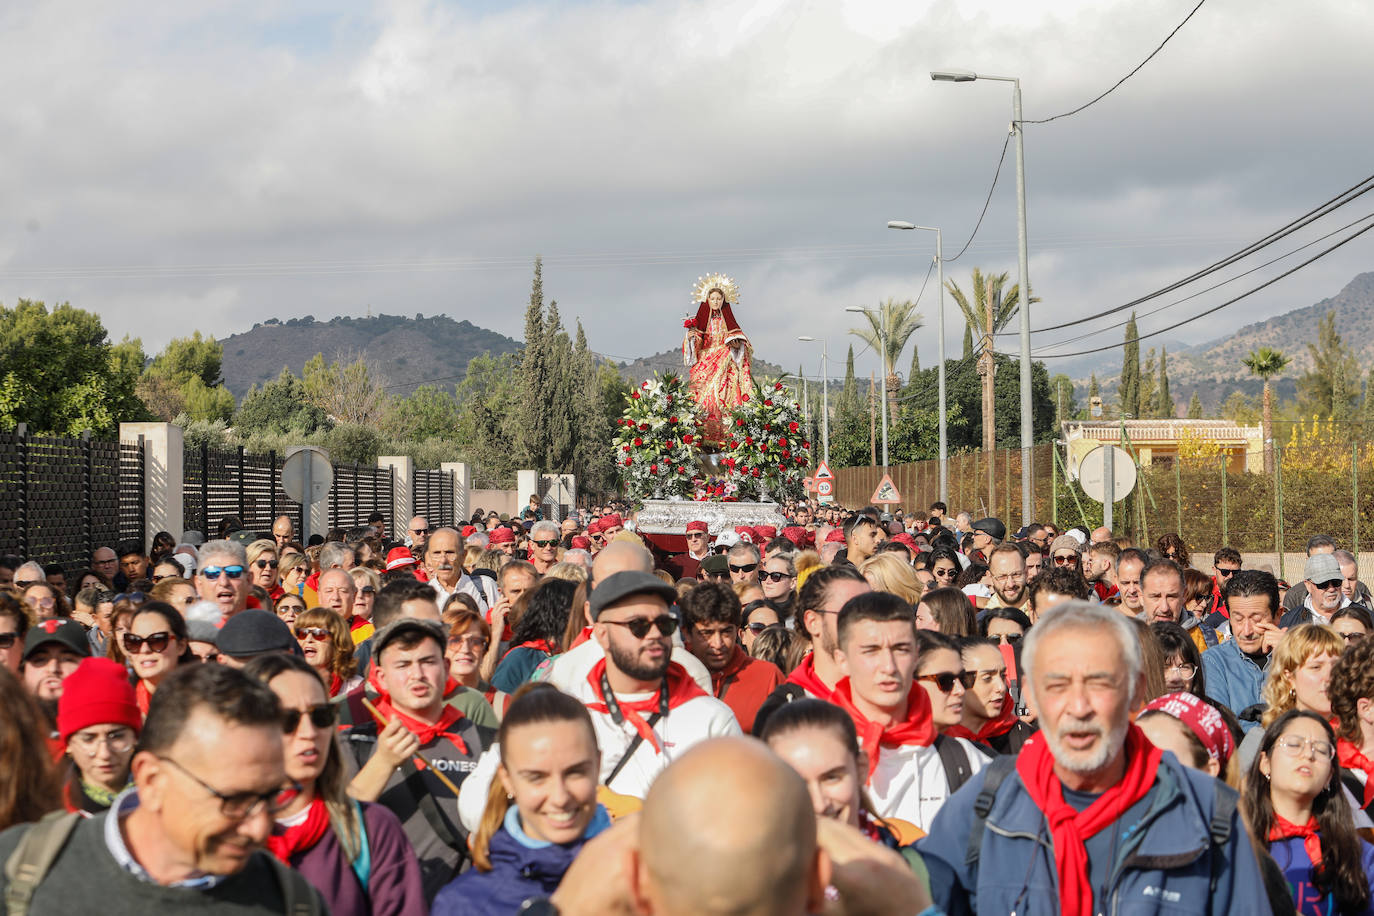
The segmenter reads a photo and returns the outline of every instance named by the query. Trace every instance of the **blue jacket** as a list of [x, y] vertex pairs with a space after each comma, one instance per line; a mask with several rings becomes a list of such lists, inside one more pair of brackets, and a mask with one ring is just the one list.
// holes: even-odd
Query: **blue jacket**
[[[1300, 916], [1329, 916], [1337, 912], [1334, 899], [1317, 888], [1312, 880], [1310, 859], [1306, 852], [1302, 837], [1292, 837], [1270, 843], [1270, 851], [1283, 873], [1293, 895], [1296, 909]], [[1374, 887], [1374, 847], [1361, 839], [1361, 856], [1363, 869], [1368, 880]], [[1359, 913], [1363, 916], [1374, 913], [1374, 897], [1369, 904]]]
[[493, 869], [485, 873], [473, 868], [461, 874], [445, 886], [435, 898], [430, 916], [509, 916], [516, 913], [523, 902], [532, 897], [551, 895], [586, 841], [611, 825], [605, 809], [598, 805], [597, 811], [582, 838], [567, 846], [534, 840], [524, 833], [519, 823], [518, 810], [512, 806], [508, 811], [503, 826], [490, 838], [489, 857]]
[[[1206, 692], [1211, 699], [1226, 706], [1238, 716], [1247, 707], [1262, 702], [1261, 690], [1268, 673], [1268, 661], [1263, 670], [1241, 651], [1233, 638], [1205, 651], [1202, 655], [1202, 663], [1206, 684]], [[1259, 723], [1242, 720], [1240, 724], [1245, 731], [1258, 727]]]
[[532, 647], [518, 647], [510, 650], [501, 661], [495, 670], [491, 679], [491, 685], [504, 693], [512, 694], [523, 684], [528, 681], [541, 663], [550, 657], [548, 653]]
[[[1218, 784], [1207, 774], [1182, 767], [1171, 754], [1164, 754], [1149, 799], [1150, 803], [1139, 823], [1127, 826], [1111, 871], [1110, 902], [1095, 901], [1096, 911], [1111, 914], [1266, 914], [1271, 911], [1254, 853], [1237, 812], [1230, 815], [1230, 838], [1223, 848], [1215, 894], [1209, 896], [1214, 850], [1209, 828]], [[1014, 770], [1001, 782], [985, 822], [975, 874], [965, 858], [974, 815], [974, 805], [989, 769], [977, 774], [945, 803], [917, 847], [929, 871], [934, 903], [949, 916], [977, 913], [1028, 916], [1059, 913], [1058, 879], [1048, 824]]]

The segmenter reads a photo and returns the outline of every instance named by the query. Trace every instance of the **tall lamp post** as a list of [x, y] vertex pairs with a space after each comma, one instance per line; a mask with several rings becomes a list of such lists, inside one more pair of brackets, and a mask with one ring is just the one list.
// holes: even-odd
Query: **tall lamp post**
[[[876, 324], [878, 329], [881, 350], [880, 357], [880, 363], [884, 371], [883, 397], [880, 405], [882, 417], [882, 462], [884, 473], [888, 471], [889, 460], [888, 441], [888, 377], [887, 354], [887, 330], [884, 325], [883, 314], [879, 312]], [[845, 312], [871, 314], [873, 310], [863, 307], [851, 306], [845, 308]]]
[[1022, 477], [1022, 524], [1029, 524], [1033, 521], [1032, 482], [1032, 459], [1033, 425], [1031, 389], [1031, 365], [1027, 236], [1024, 155], [1022, 120], [1022, 98], [1019, 78], [987, 75], [966, 70], [931, 71], [931, 79], [937, 81], [963, 82], [982, 80], [1009, 82], [1013, 84], [1013, 115], [1012, 128], [1016, 141], [1017, 210], [1018, 216], [1018, 260], [1020, 307], [1020, 386]]
[[945, 326], [942, 236], [940, 228], [917, 225], [906, 221], [888, 221], [887, 228], [901, 230], [922, 230], [935, 232], [937, 249], [935, 259], [938, 270], [940, 293], [938, 317], [938, 402], [939, 450], [939, 500], [948, 503], [947, 425], [945, 349]]
[[[822, 344], [822, 353], [821, 357], [823, 396], [822, 431], [823, 449], [823, 459], [828, 467], [830, 458], [829, 451], [828, 416], [829, 412], [828, 407], [828, 339], [818, 339]], [[798, 341], [811, 342], [817, 342], [818, 338], [807, 335], [798, 337]]]

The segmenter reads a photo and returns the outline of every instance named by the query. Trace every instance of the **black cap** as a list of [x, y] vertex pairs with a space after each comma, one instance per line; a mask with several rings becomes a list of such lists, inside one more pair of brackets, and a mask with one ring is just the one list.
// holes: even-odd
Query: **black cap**
[[93, 655], [85, 628], [78, 621], [68, 618], [50, 618], [38, 622], [29, 628], [25, 636], [23, 657], [26, 661], [39, 647], [54, 643], [69, 649], [84, 658]]
[[996, 518], [989, 517], [978, 520], [971, 525], [972, 529], [986, 534], [999, 541], [1004, 540], [1006, 536], [1006, 526], [1002, 521]]
[[704, 558], [700, 563], [701, 570], [709, 574], [717, 575], [728, 573], [728, 557], [724, 554], [713, 554]]
[[388, 625], [374, 635], [371, 640], [371, 657], [379, 661], [383, 649], [398, 637], [407, 634], [419, 634], [434, 638], [442, 648], [447, 646], [446, 634], [441, 624], [435, 621], [408, 617], [402, 617]]
[[268, 652], [281, 651], [290, 652], [298, 646], [289, 627], [273, 613], [259, 609], [247, 609], [232, 616], [220, 628], [216, 645], [220, 653], [235, 658], [247, 658]]
[[662, 598], [670, 605], [676, 602], [678, 595], [676, 588], [653, 574], [640, 571], [623, 571], [612, 575], [596, 585], [590, 598], [590, 604], [593, 620], [597, 619], [605, 608], [628, 597], [639, 594], [651, 594]]

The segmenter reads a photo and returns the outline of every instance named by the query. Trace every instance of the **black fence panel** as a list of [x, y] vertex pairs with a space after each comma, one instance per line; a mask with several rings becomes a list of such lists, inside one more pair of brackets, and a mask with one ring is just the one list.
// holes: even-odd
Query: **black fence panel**
[[366, 526], [369, 515], [379, 511], [384, 517], [387, 532], [395, 532], [394, 505], [394, 479], [391, 467], [373, 467], [335, 464], [333, 468], [333, 482], [331, 487], [329, 519], [330, 527], [348, 529]]
[[413, 476], [413, 511], [415, 515], [425, 517], [432, 528], [453, 526], [455, 522], [453, 515], [454, 503], [455, 475], [451, 472], [440, 470], [415, 470]]
[[187, 448], [184, 455], [183, 478], [183, 501], [184, 523], [188, 529], [200, 531], [208, 540], [217, 537], [222, 520], [231, 516], [238, 518], [246, 529], [268, 535], [275, 519], [283, 514], [289, 517], [298, 533], [302, 528], [301, 506], [285, 494], [280, 484], [283, 460], [275, 451], [262, 454], [247, 453], [243, 447], [231, 450], [214, 449], [202, 445]]

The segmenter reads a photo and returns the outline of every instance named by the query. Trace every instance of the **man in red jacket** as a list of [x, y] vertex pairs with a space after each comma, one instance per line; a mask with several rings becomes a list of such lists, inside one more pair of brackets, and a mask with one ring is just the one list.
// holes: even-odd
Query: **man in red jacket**
[[773, 690], [783, 682], [783, 674], [774, 664], [750, 657], [739, 644], [739, 631], [742, 615], [741, 605], [733, 589], [720, 583], [709, 582], [699, 584], [679, 599], [684, 645], [710, 670], [714, 696], [731, 708], [742, 730], [751, 732], [757, 711]]

